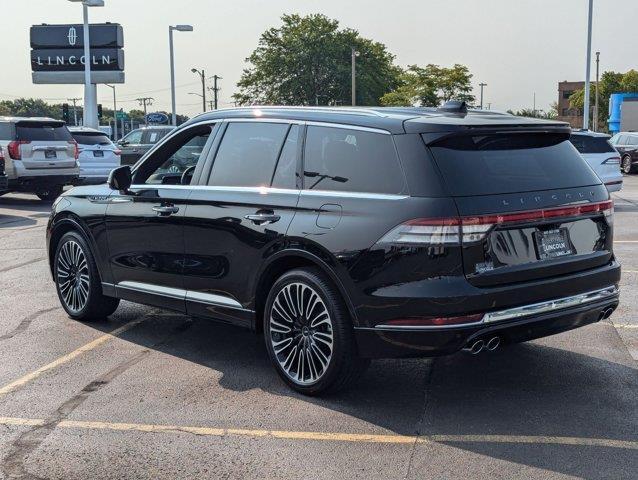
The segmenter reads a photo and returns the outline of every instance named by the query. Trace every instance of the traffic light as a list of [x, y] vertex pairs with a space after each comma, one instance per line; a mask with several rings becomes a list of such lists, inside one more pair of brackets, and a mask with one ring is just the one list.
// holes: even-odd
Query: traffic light
[[62, 106], [62, 116], [63, 120], [66, 124], [70, 124], [70, 113], [69, 104], [64, 103]]
[[102, 104], [98, 104], [97, 106], [98, 118], [101, 119], [102, 119], [103, 115], [103, 111]]

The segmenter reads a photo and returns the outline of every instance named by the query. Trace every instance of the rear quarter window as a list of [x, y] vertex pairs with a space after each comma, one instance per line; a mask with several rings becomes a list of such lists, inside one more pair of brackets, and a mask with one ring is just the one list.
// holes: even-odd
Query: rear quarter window
[[534, 133], [516, 133], [518, 134], [468, 135], [449, 137], [429, 146], [451, 196], [470, 196], [525, 192], [579, 187], [600, 184], [600, 181], [569, 141], [567, 136], [562, 134]]
[[597, 137], [586, 135], [571, 135], [570, 141], [578, 151], [583, 154], [612, 153], [616, 151], [611, 145], [606, 137]]
[[404, 175], [400, 166], [392, 136], [388, 134], [336, 127], [308, 126], [304, 159], [304, 189], [393, 194], [402, 193], [405, 189]]

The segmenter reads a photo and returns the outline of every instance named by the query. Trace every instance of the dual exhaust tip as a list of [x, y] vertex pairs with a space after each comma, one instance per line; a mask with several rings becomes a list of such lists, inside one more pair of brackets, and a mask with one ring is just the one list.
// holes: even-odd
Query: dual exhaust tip
[[[472, 355], [476, 355], [480, 353], [485, 350], [494, 352], [500, 346], [501, 342], [501, 338], [499, 336], [495, 336], [488, 339], [487, 338], [483, 338], [475, 340], [467, 345], [463, 350], [463, 351], [468, 353]], [[614, 307], [608, 307], [601, 311], [599, 316], [599, 320], [603, 320], [609, 318], [614, 311]]]
[[494, 351], [501, 345], [501, 340], [499, 336], [495, 336], [489, 339], [480, 339], [476, 340], [464, 348], [463, 351], [473, 355], [477, 355], [484, 350], [490, 351]]

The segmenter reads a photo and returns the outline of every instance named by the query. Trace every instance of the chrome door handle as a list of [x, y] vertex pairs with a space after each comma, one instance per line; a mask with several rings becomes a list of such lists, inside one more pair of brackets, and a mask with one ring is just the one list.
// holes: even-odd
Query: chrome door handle
[[157, 212], [159, 216], [169, 216], [178, 212], [179, 211], [179, 207], [175, 206], [153, 206], [153, 211]]
[[244, 218], [251, 221], [257, 225], [264, 225], [272, 223], [279, 221], [281, 217], [278, 215], [272, 214], [263, 213], [259, 214], [246, 215]]

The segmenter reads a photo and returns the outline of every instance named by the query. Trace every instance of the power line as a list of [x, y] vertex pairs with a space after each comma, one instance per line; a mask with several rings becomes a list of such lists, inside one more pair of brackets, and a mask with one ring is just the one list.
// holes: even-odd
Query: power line
[[139, 103], [141, 107], [143, 105], [145, 124], [147, 127], [148, 125], [147, 112], [147, 106], [151, 106], [153, 102], [154, 99], [151, 97], [143, 97], [136, 99]]

